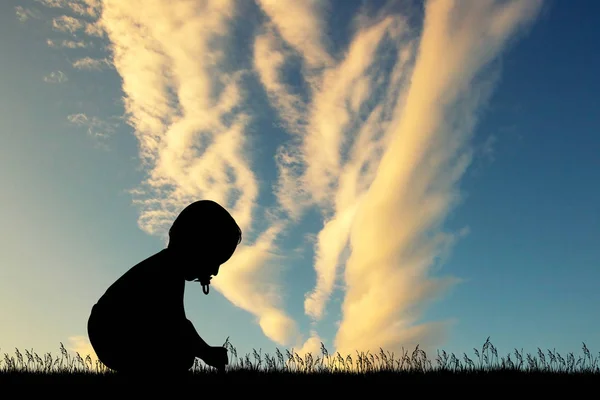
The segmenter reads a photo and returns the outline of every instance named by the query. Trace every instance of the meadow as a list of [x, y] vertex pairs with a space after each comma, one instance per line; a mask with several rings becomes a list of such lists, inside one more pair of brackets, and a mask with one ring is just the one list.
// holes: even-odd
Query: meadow
[[[303, 357], [298, 353], [288, 350], [281, 352], [278, 348], [275, 354], [263, 354], [255, 349], [252, 354], [238, 355], [236, 348], [227, 340], [224, 345], [229, 351], [229, 364], [224, 371], [217, 371], [196, 359], [194, 366], [182, 379], [187, 383], [266, 383], [366, 384], [370, 385], [420, 383], [496, 383], [569, 383], [581, 388], [581, 383], [600, 383], [600, 353], [594, 355], [583, 342], [581, 355], [570, 353], [563, 355], [555, 351], [538, 349], [536, 354], [525, 353], [518, 349], [501, 357], [489, 337], [480, 349], [474, 348], [471, 357], [464, 352], [461, 357], [439, 349], [433, 359], [417, 346], [414, 350], [397, 355], [380, 349], [378, 353], [359, 353], [344, 357], [338, 353], [330, 354], [322, 343], [320, 355], [307, 354]], [[2, 352], [3, 357], [0, 361], [0, 383], [28, 384], [33, 383], [125, 383], [131, 378], [121, 376], [105, 367], [100, 361], [93, 362], [90, 355], [70, 354], [60, 342], [60, 354], [56, 356], [48, 353], [41, 356], [33, 351], [15, 349], [14, 355]], [[153, 372], [160, 374], [160, 366], [140, 366], [141, 375], [154, 376]]]

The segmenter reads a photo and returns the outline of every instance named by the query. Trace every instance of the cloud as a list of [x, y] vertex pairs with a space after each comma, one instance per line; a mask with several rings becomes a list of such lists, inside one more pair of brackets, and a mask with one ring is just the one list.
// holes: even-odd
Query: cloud
[[290, 352], [293, 354], [297, 354], [305, 360], [308, 354], [312, 355], [314, 359], [321, 354], [321, 346], [323, 341], [320, 337], [317, 332], [313, 330], [306, 341], [295, 348], [292, 348]]
[[[328, 299], [334, 287], [341, 261], [340, 257], [346, 246], [356, 207], [355, 201], [359, 171], [363, 171], [361, 180], [373, 172], [363, 166], [379, 154], [383, 141], [371, 141], [371, 137], [376, 136], [379, 121], [376, 117], [384, 111], [382, 107], [373, 111], [372, 116], [362, 122], [361, 107], [372, 98], [374, 93], [381, 92], [382, 82], [376, 83], [373, 75], [378, 73], [376, 52], [385, 39], [399, 40], [405, 28], [403, 18], [387, 18], [357, 33], [343, 59], [317, 76], [309, 71], [307, 79], [317, 83], [310, 103], [304, 106], [307, 110], [306, 121], [296, 127], [302, 136], [300, 143], [294, 142], [280, 149], [280, 154], [286, 154], [287, 159], [278, 158], [280, 171], [278, 190], [278, 198], [283, 207], [292, 214], [299, 214], [298, 207], [307, 207], [312, 201], [320, 206], [330, 216], [318, 236], [315, 259], [317, 282], [315, 289], [306, 296], [305, 307], [307, 314], [317, 319], [321, 319]], [[353, 136], [357, 151], [349, 157], [343, 149], [350, 145], [349, 140]], [[398, 64], [404, 67], [410, 53], [403, 51]], [[298, 192], [305, 194], [311, 201], [298, 202]], [[387, 99], [386, 102], [393, 103], [396, 99]], [[273, 91], [284, 92], [280, 87]], [[273, 105], [278, 106], [277, 98]]]
[[17, 17], [20, 22], [24, 22], [30, 19], [39, 19], [40, 15], [38, 11], [33, 9], [27, 8], [25, 8], [21, 6], [16, 6], [15, 9], [15, 13]]
[[375, 350], [381, 347], [394, 350], [419, 344], [426, 346], [438, 341], [445, 325], [438, 323], [417, 324], [423, 307], [458, 281], [453, 278], [436, 278], [429, 276], [436, 259], [447, 252], [456, 238], [453, 234], [444, 233], [440, 227], [449, 210], [459, 199], [457, 184], [471, 160], [471, 150], [468, 141], [476, 121], [476, 110], [486, 99], [480, 88], [490, 88], [480, 74], [488, 63], [498, 56], [515, 32], [533, 19], [541, 5], [540, 1], [518, 2], [481, 1], [470, 5], [437, 0], [426, 4], [424, 28], [419, 45], [419, 52], [402, 109], [398, 111], [388, 129], [392, 137], [380, 162], [374, 179], [360, 203], [350, 234], [350, 254], [345, 271], [346, 292], [342, 307], [343, 317], [335, 342], [338, 349], [342, 354], [356, 350]]
[[95, 368], [95, 363], [98, 358], [87, 336], [69, 336], [67, 345], [66, 349], [74, 353], [78, 353], [85, 362], [86, 357], [89, 355], [92, 362], [91, 368]]
[[101, 37], [103, 37], [105, 33], [104, 30], [100, 24], [96, 23], [87, 23], [85, 26], [85, 33], [90, 36]]
[[[250, 74], [229, 64], [223, 48], [230, 33], [230, 24], [236, 15], [236, 2], [219, 0], [198, 2], [166, 1], [105, 1], [99, 23], [108, 34], [115, 70], [121, 75], [126, 115], [139, 143], [142, 162], [148, 175], [140, 187], [132, 191], [135, 204], [140, 207], [139, 225], [145, 232], [162, 236], [166, 241], [166, 232], [178, 212], [189, 203], [200, 198], [212, 199], [227, 207], [243, 230], [245, 240], [214, 281], [214, 287], [235, 305], [253, 314], [266, 336], [280, 344], [295, 343], [298, 336], [296, 323], [282, 310], [279, 285], [270, 263], [276, 256], [275, 240], [284, 227], [276, 223], [256, 233], [255, 222], [262, 217], [258, 205], [259, 183], [253, 170], [250, 138], [246, 132], [251, 118], [242, 106], [246, 95], [241, 82]], [[181, 24], [181, 17], [185, 17], [185, 24]]]
[[[422, 322], [424, 308], [461, 280], [433, 274], [465, 231], [447, 232], [442, 228], [445, 218], [461, 199], [458, 183], [470, 165], [474, 151], [470, 143], [479, 107], [486, 102], [496, 82], [488, 69], [520, 30], [534, 20], [542, 1], [482, 0], [470, 3], [436, 0], [426, 2], [423, 26], [413, 26], [412, 10], [389, 8], [374, 16], [358, 15], [345, 51], [331, 50], [326, 3], [314, 1], [256, 1], [266, 20], [250, 44], [251, 72], [234, 64], [243, 48], [232, 45], [234, 19], [240, 18], [235, 1], [129, 1], [105, 0], [94, 26], [109, 39], [113, 66], [121, 77], [127, 121], [134, 129], [146, 178], [131, 192], [140, 211], [139, 225], [146, 233], [165, 237], [172, 220], [185, 205], [200, 198], [211, 198], [226, 206], [243, 229], [245, 239], [213, 284], [232, 304], [253, 314], [265, 335], [278, 344], [295, 346], [303, 352], [318, 352], [321, 339], [314, 326], [327, 315], [329, 300], [336, 290], [342, 291], [341, 319], [334, 343], [339, 353], [384, 349], [395, 352], [415, 345], [432, 346], [443, 340], [449, 321]], [[319, 231], [309, 233], [314, 240], [315, 286], [305, 294], [304, 310], [314, 324], [306, 340], [295, 321], [285, 311], [280, 275], [286, 260], [278, 246], [278, 238], [310, 208], [323, 218]], [[251, 92], [245, 84], [257, 77], [280, 120], [276, 132], [287, 136], [274, 155], [278, 175], [273, 185], [278, 214], [259, 201], [263, 189], [253, 152]], [[84, 114], [72, 114], [69, 121], [92, 130], [101, 123]], [[67, 18], [56, 24], [63, 32], [86, 31], [86, 25]], [[288, 71], [300, 65], [298, 76], [293, 75], [293, 85]]]
[[79, 32], [83, 31], [87, 36], [104, 37], [104, 30], [100, 24], [96, 22], [92, 22], [66, 15], [60, 15], [62, 16], [52, 18], [52, 28], [63, 33], [68, 33], [75, 35]]
[[334, 61], [327, 50], [326, 37], [325, 33], [326, 23], [324, 16], [325, 8], [325, 3], [317, 0], [296, 1], [292, 0], [257, 0], [260, 7], [270, 19], [283, 39], [297, 52], [302, 56], [308, 68], [324, 68]]
[[78, 113], [76, 114], [72, 114], [67, 116], [68, 121], [77, 126], [86, 128], [87, 134], [91, 137], [98, 140], [105, 140], [114, 134], [117, 126], [117, 124], [106, 121], [94, 116], [88, 116], [83, 113]]
[[54, 71], [47, 75], [43, 77], [44, 82], [49, 83], [63, 83], [67, 81], [68, 81], [68, 79], [65, 73], [59, 70], [58, 71]]
[[85, 26], [84, 22], [76, 18], [67, 15], [63, 15], [58, 17], [53, 18], [52, 25], [54, 29], [63, 32], [70, 33], [74, 33], [81, 29]]
[[77, 60], [72, 64], [74, 68], [78, 69], [91, 70], [95, 70], [99, 71], [108, 68], [112, 68], [112, 64], [110, 60], [106, 58], [99, 59], [95, 59], [90, 57], [84, 57]]
[[481, 153], [484, 158], [490, 162], [493, 162], [495, 158], [495, 151], [494, 146], [498, 140], [497, 136], [493, 135], [489, 135], [486, 139], [482, 145], [481, 149]]
[[[326, 33], [327, 27], [326, 16], [327, 8], [324, 2], [309, 0], [300, 2], [290, 1], [258, 0], [257, 3], [268, 18], [264, 32], [255, 39], [253, 59], [254, 66], [269, 97], [284, 123], [282, 127], [289, 133], [300, 135], [307, 129], [307, 106], [300, 95], [292, 93], [292, 88], [284, 82], [282, 70], [294, 55], [300, 55], [310, 90], [315, 90], [319, 83], [319, 73], [336, 62], [330, 52]], [[304, 210], [311, 204], [310, 195], [302, 185], [298, 185], [300, 176], [304, 166], [298, 138], [293, 138], [289, 145], [280, 147], [275, 155], [279, 178], [275, 185], [276, 195], [283, 210], [294, 220], [299, 220]]]
[[46, 39], [48, 40], [46, 42], [49, 47], [56, 48], [60, 48], [60, 47], [73, 49], [80, 48], [85, 48], [90, 47], [93, 45], [92, 44], [84, 41], [66, 40], [59, 41], [50, 39]]
[[99, 16], [102, 4], [102, 0], [34, 0], [38, 3], [46, 7], [51, 8], [56, 8], [65, 10], [69, 10], [77, 15], [87, 17], [95, 17]]
[[282, 70], [287, 59], [290, 55], [289, 51], [283, 47], [282, 41], [271, 27], [267, 27], [266, 31], [260, 34], [255, 38], [253, 50], [253, 57], [254, 67], [262, 84], [285, 124], [284, 128], [294, 133], [302, 133], [301, 125], [303, 124], [305, 111], [303, 102], [299, 96], [292, 93], [292, 88], [284, 82], [284, 78]]
[[[424, 307], [458, 282], [454, 277], [432, 277], [432, 268], [443, 260], [462, 233], [446, 233], [441, 228], [445, 216], [460, 199], [457, 184], [471, 160], [470, 136], [476, 121], [476, 110], [487, 98], [494, 84], [484, 68], [498, 56], [517, 30], [533, 19], [541, 3], [481, 1], [472, 6], [441, 0], [427, 2], [424, 26], [421, 38], [408, 23], [407, 15], [384, 13], [374, 18], [362, 18], [343, 58], [338, 61], [327, 55], [322, 33], [322, 14], [302, 11], [297, 19], [314, 28], [301, 33], [285, 27], [286, 20], [293, 24], [294, 15], [286, 5], [261, 4], [279, 30], [279, 37], [268, 27], [255, 44], [255, 66], [271, 102], [286, 122], [293, 139], [279, 150], [279, 181], [276, 187], [280, 205], [295, 217], [313, 203], [324, 215], [323, 227], [316, 237], [314, 266], [317, 277], [315, 288], [305, 298], [305, 312], [315, 320], [322, 319], [328, 301], [341, 274], [344, 293], [342, 316], [335, 342], [338, 351], [377, 350], [381, 347], [394, 351], [420, 343], [425, 346], [441, 341], [447, 322], [418, 323]], [[309, 102], [304, 105], [283, 80], [283, 67], [293, 59], [279, 40], [284, 41], [304, 57], [304, 62], [313, 68], [304, 69], [303, 76], [311, 89]], [[296, 117], [305, 109], [309, 111], [304, 119]]]
[[[306, 119], [306, 106], [299, 95], [292, 93], [292, 88], [284, 82], [283, 69], [290, 52], [284, 48], [282, 40], [269, 25], [264, 31], [255, 38], [253, 50], [253, 60], [254, 68], [270, 100], [283, 122], [281, 126], [286, 132], [298, 135], [304, 134]], [[294, 146], [281, 147], [276, 155], [276, 161], [278, 169], [279, 181], [276, 185], [279, 201], [285, 211], [294, 219], [299, 218], [303, 209], [309, 204], [309, 198], [301, 186], [297, 185], [298, 170], [301, 166], [299, 161], [300, 156]]]
[[213, 280], [213, 286], [223, 293], [233, 304], [252, 313], [257, 316], [257, 321], [266, 336], [280, 344], [294, 344], [301, 338], [295, 321], [285, 314], [281, 308], [282, 301], [277, 276], [280, 269], [281, 258], [274, 250], [274, 241], [283, 228], [283, 225], [274, 225], [266, 231], [250, 246], [242, 245], [236, 250], [236, 254]]

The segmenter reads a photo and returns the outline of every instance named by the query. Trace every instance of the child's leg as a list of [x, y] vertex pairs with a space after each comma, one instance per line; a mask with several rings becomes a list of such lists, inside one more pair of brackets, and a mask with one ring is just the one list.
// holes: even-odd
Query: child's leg
[[119, 354], [115, 346], [114, 333], [113, 335], [111, 324], [108, 323], [108, 317], [102, 313], [100, 309], [95, 305], [92, 309], [87, 326], [89, 340], [99, 360], [107, 367], [115, 371], [119, 369]]
[[[116, 318], [106, 313], [100, 313], [94, 308], [88, 322], [88, 333], [93, 347], [99, 359], [109, 368], [117, 372], [132, 373], [154, 371], [163, 371], [160, 373], [183, 373], [189, 370], [194, 364], [195, 356], [192, 350], [192, 334], [190, 330], [188, 321], [183, 322], [159, 323], [138, 318], [125, 320]], [[164, 349], [159, 351], [155, 349]]]
[[159, 324], [147, 323], [138, 323], [134, 330], [133, 338], [127, 351], [128, 356], [123, 358], [124, 364], [120, 366], [120, 370], [126, 372], [139, 371], [143, 374], [151, 373], [166, 374], [183, 374], [193, 366], [195, 358], [186, 324], [172, 322]]

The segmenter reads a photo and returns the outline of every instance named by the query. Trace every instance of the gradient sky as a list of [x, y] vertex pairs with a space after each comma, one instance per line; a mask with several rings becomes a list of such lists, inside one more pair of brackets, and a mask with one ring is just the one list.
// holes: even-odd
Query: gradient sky
[[[194, 199], [212, 198], [230, 209], [244, 231], [243, 243], [214, 280], [209, 297], [204, 295], [199, 284], [186, 284], [186, 314], [209, 344], [221, 345], [228, 336], [240, 353], [288, 348], [314, 351], [322, 341], [330, 351], [415, 348], [416, 343], [461, 354], [481, 345], [489, 335], [501, 354], [520, 348], [579, 352], [584, 341], [593, 352], [600, 350], [600, 324], [594, 310], [600, 302], [600, 184], [600, 52], [599, 2], [595, 1], [338, 1], [209, 1], [25, 0], [0, 3], [0, 352], [12, 353], [15, 348], [57, 353], [60, 341], [73, 351], [88, 352], [86, 324], [90, 309], [110, 284], [130, 267], [165, 247], [165, 233], [178, 211]], [[155, 351], [168, 350], [168, 343], [159, 343]]]

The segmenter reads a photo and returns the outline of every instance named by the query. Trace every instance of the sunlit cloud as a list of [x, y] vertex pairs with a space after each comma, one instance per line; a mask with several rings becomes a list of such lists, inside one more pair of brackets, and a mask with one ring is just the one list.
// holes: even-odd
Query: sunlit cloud
[[98, 37], [104, 37], [104, 31], [100, 24], [73, 17], [68, 15], [61, 15], [61, 16], [53, 18], [52, 23], [53, 30], [74, 35], [83, 33], [89, 36]]
[[[538, 0], [523, 1], [483, 0], [468, 3], [445, 0], [431, 0], [425, 3], [423, 26], [415, 25], [414, 10], [389, 10], [374, 17], [355, 16], [345, 48], [331, 49], [327, 2], [313, 1], [256, 0], [263, 18], [247, 48], [232, 44], [232, 23], [239, 17], [236, 1], [105, 1], [101, 3], [86, 1], [100, 19], [92, 21], [65, 16], [54, 20], [56, 30], [91, 36], [106, 35], [112, 57], [102, 59], [86, 57], [74, 62], [74, 68], [101, 69], [111, 63], [121, 78], [127, 122], [134, 128], [146, 179], [131, 192], [140, 211], [139, 225], [145, 232], [163, 237], [179, 210], [198, 198], [211, 198], [229, 209], [244, 231], [244, 241], [212, 283], [233, 304], [253, 314], [265, 335], [278, 344], [289, 345], [302, 352], [319, 352], [321, 339], [315, 324], [341, 311], [334, 345], [342, 354], [383, 348], [394, 352], [419, 344], [426, 347], [443, 341], [449, 321], [421, 322], [425, 308], [461, 279], [433, 274], [467, 229], [447, 233], [442, 226], [447, 215], [462, 200], [458, 184], [470, 165], [475, 151], [470, 141], [480, 107], [485, 104], [496, 83], [488, 68], [517, 33], [534, 19], [542, 3]], [[311, 264], [317, 278], [304, 297], [304, 312], [314, 324], [305, 336], [296, 321], [285, 312], [280, 268], [290, 256], [278, 246], [278, 237], [292, 228], [309, 209], [322, 217], [318, 231], [304, 233], [315, 253]], [[280, 144], [272, 155], [277, 171], [275, 182], [264, 183], [253, 150], [254, 111], [249, 90], [258, 82], [275, 112], [272, 133]], [[102, 122], [84, 114], [70, 114], [70, 122], [98, 133]], [[263, 190], [273, 190], [277, 204], [259, 203]], [[332, 310], [330, 299], [337, 290], [343, 295], [341, 310]], [[80, 14], [61, 0], [39, 0], [46, 4]], [[493, 155], [493, 141], [485, 142], [481, 154]], [[250, 62], [239, 68], [233, 61], [246, 55]], [[290, 67], [299, 72], [290, 80]]]
[[67, 351], [74, 353], [75, 356], [78, 353], [85, 363], [88, 355], [92, 362], [92, 366], [88, 363], [87, 365], [95, 369], [95, 364], [98, 359], [96, 354], [87, 336], [69, 336], [67, 344], [65, 347]]
[[38, 3], [46, 7], [67, 10], [79, 16], [96, 17], [98, 16], [101, 9], [102, 0], [34, 0]]
[[30, 19], [37, 19], [41, 18], [40, 13], [36, 10], [20, 6], [16, 6], [15, 9], [15, 13], [17, 17], [17, 18], [20, 22], [24, 22]]
[[282, 69], [289, 55], [289, 51], [282, 46], [282, 41], [272, 27], [267, 26], [264, 33], [259, 34], [255, 39], [253, 49], [253, 57], [254, 67], [258, 74], [260, 80], [271, 100], [275, 105], [283, 124], [280, 128], [296, 133], [303, 133], [302, 126], [306, 112], [304, 104], [299, 96], [293, 93], [293, 88], [286, 83]]
[[74, 33], [84, 27], [84, 23], [80, 20], [76, 18], [67, 15], [63, 15], [58, 17], [53, 18], [52, 25], [54, 29], [63, 32]]
[[89, 23], [85, 24], [85, 33], [88, 35], [98, 37], [103, 37], [104, 35], [104, 31], [100, 24], [94, 23]]
[[423, 307], [458, 281], [453, 277], [431, 277], [430, 271], [437, 258], [448, 252], [458, 235], [444, 232], [441, 228], [444, 218], [460, 197], [457, 184], [471, 160], [470, 136], [476, 121], [476, 110], [490, 95], [490, 80], [480, 74], [483, 68], [499, 54], [516, 31], [534, 18], [540, 6], [541, 1], [513, 2], [482, 1], [468, 4], [439, 0], [428, 2], [425, 9], [425, 20], [417, 57], [404, 104], [396, 112], [387, 130], [392, 137], [378, 166], [376, 174], [357, 211], [350, 235], [351, 253], [345, 267], [345, 298], [342, 306], [343, 318], [335, 341], [337, 349], [343, 353], [359, 350], [375, 350], [381, 347], [394, 350], [419, 344], [426, 346], [437, 343], [444, 331], [443, 322], [418, 324]]
[[94, 70], [99, 71], [108, 68], [112, 68], [112, 62], [106, 58], [99, 59], [95, 59], [90, 57], [83, 57], [73, 62], [73, 67], [77, 69], [90, 70]]
[[59, 70], [58, 71], [54, 71], [43, 77], [44, 82], [49, 83], [63, 83], [68, 81], [67, 75], [63, 72]]
[[54, 48], [71, 48], [69, 49], [83, 48], [92, 47], [91, 43], [83, 41], [67, 40], [57, 40], [47, 39], [46, 43], [49, 47]]
[[[324, 213], [324, 226], [317, 236], [314, 265], [317, 276], [316, 286], [305, 298], [305, 312], [316, 320], [321, 319], [336, 282], [342, 281], [344, 296], [342, 315], [335, 343], [339, 351], [390, 349], [395, 350], [420, 343], [427, 346], [443, 339], [446, 322], [418, 324], [423, 308], [459, 281], [455, 277], [431, 277], [431, 268], [444, 257], [462, 232], [449, 234], [441, 229], [444, 218], [460, 197], [456, 185], [470, 162], [471, 154], [468, 139], [475, 123], [475, 111], [486, 99], [493, 82], [478, 75], [484, 66], [501, 52], [506, 42], [519, 27], [533, 18], [541, 2], [528, 3], [481, 1], [471, 8], [450, 1], [438, 0], [427, 3], [423, 37], [417, 37], [402, 15], [389, 15], [360, 25], [342, 59], [334, 61], [327, 55], [319, 28], [311, 29], [311, 45], [282, 29], [279, 36], [299, 52], [310, 66], [327, 65], [324, 71], [305, 69], [304, 77], [312, 90], [309, 103], [302, 105], [282, 81], [281, 68], [290, 61], [276, 36], [268, 32], [257, 41], [255, 55], [260, 54], [271, 62], [254, 61], [273, 106], [280, 110], [287, 123], [301, 122], [288, 130], [303, 137], [282, 149], [278, 198], [285, 209], [297, 215], [299, 194], [306, 196]], [[291, 18], [293, 13], [285, 14], [287, 3], [283, 2], [269, 12], [273, 23]], [[306, 119], [300, 120], [293, 112], [307, 108]], [[392, 54], [393, 65], [382, 65], [383, 56]], [[322, 15], [312, 14], [309, 19], [322, 22]]]
[[88, 135], [94, 139], [105, 140], [112, 136], [115, 132], [118, 124], [113, 122], [109, 122], [94, 116], [89, 116], [83, 113], [79, 113], [75, 114], [67, 115], [67, 120], [71, 123], [77, 126], [84, 127]]
[[[370, 117], [363, 122], [360, 107], [368, 100], [373, 100], [372, 92], [382, 92], [382, 83], [377, 83], [372, 75], [377, 72], [376, 50], [388, 34], [388, 39], [399, 41], [405, 25], [402, 19], [387, 18], [372, 26], [356, 33], [344, 58], [316, 77], [311, 72], [307, 73], [312, 82], [317, 82], [310, 104], [304, 106], [308, 111], [304, 122], [296, 128], [304, 132], [301, 143], [284, 147], [280, 153], [290, 155], [291, 162], [280, 163], [279, 199], [286, 209], [294, 211], [288, 204], [297, 205], [298, 192], [306, 193], [311, 201], [321, 206], [325, 213], [332, 215], [325, 223], [324, 228], [317, 236], [315, 263], [317, 282], [315, 289], [306, 296], [305, 308], [308, 315], [320, 320], [336, 281], [339, 268], [343, 261], [340, 257], [345, 248], [356, 208], [357, 186], [372, 174], [373, 161], [370, 168], [363, 167], [380, 153], [384, 135], [376, 133], [380, 127], [381, 107], [374, 109]], [[348, 141], [355, 136], [354, 143], [358, 151], [344, 155], [343, 147], [348, 147]], [[406, 65], [410, 52], [405, 50], [401, 54], [398, 63], [402, 66]], [[380, 95], [378, 101], [394, 102], [396, 99], [384, 99]], [[371, 137], [380, 137], [379, 142], [373, 141]]]
[[[304, 134], [306, 118], [306, 106], [298, 94], [293, 93], [293, 89], [285, 83], [282, 71], [290, 52], [283, 48], [283, 43], [271, 26], [267, 25], [266, 30], [255, 38], [253, 49], [253, 59], [254, 67], [265, 90], [271, 102], [278, 113], [278, 118], [274, 120], [283, 122], [276, 124], [282, 130], [297, 135]], [[276, 155], [279, 179], [276, 185], [276, 192], [281, 205], [291, 218], [296, 219], [300, 217], [302, 211], [309, 203], [309, 197], [298, 184], [298, 171], [301, 166], [299, 161], [300, 157], [296, 146], [281, 147]]]
[[236, 251], [237, 255], [222, 268], [218, 276], [213, 279], [213, 286], [224, 293], [233, 304], [252, 313], [257, 316], [257, 321], [265, 334], [277, 343], [286, 345], [299, 343], [301, 337], [296, 322], [282, 311], [281, 289], [278, 283], [278, 273], [281, 257], [276, 253], [274, 241], [284, 226], [275, 225], [264, 232], [251, 246], [241, 245]]
[[[258, 204], [259, 184], [251, 163], [249, 138], [246, 132], [251, 119], [242, 107], [246, 94], [242, 84], [249, 72], [240, 69], [232, 72], [225, 53], [218, 46], [221, 39], [227, 37], [231, 21], [236, 15], [236, 3], [232, 1], [177, 2], [105, 1], [100, 22], [110, 40], [114, 66], [122, 78], [126, 114], [140, 144], [140, 155], [148, 172], [147, 178], [142, 186], [133, 191], [135, 203], [141, 207], [140, 226], [146, 232], [163, 236], [176, 215], [187, 204], [200, 198], [210, 198], [227, 207], [242, 229], [246, 239], [214, 281], [214, 287], [235, 305], [253, 314], [266, 336], [280, 344], [294, 344], [298, 339], [298, 330], [295, 322], [281, 309], [280, 286], [268, 263], [276, 253], [275, 239], [283, 227], [275, 224], [256, 234], [256, 239], [252, 241], [255, 218], [261, 218], [261, 209]], [[181, 15], [186, 17], [185, 26], [179, 23]]]
[[325, 12], [326, 3], [318, 0], [292, 1], [266, 0], [258, 0], [257, 2], [270, 19], [282, 38], [297, 52], [301, 55], [309, 68], [321, 68], [332, 64], [333, 60], [327, 50]]

